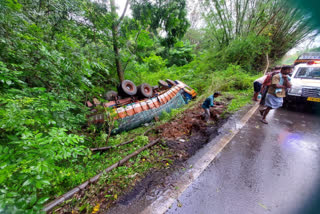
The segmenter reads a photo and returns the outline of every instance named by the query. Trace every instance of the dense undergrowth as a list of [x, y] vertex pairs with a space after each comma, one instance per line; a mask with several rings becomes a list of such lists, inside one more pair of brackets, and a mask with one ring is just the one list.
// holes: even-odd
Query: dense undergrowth
[[[78, 185], [128, 154], [148, 143], [148, 138], [140, 136], [132, 144], [101, 154], [92, 154], [88, 148], [109, 145], [115, 145], [143, 132], [143, 128], [113, 136], [106, 142], [107, 136], [105, 132], [95, 127], [86, 127], [86, 116], [89, 109], [83, 104], [94, 97], [103, 101], [104, 93], [111, 89], [116, 89], [119, 82], [115, 61], [114, 44], [118, 46], [125, 77], [138, 85], [145, 82], [155, 86], [160, 79], [181, 80], [196, 90], [199, 96], [191, 105], [202, 101], [207, 96], [218, 90], [232, 99], [227, 111], [232, 113], [250, 101], [253, 80], [259, 76], [258, 67], [264, 67], [263, 59], [266, 53], [270, 52], [272, 42], [269, 34], [264, 33], [260, 35], [251, 32], [246, 36], [238, 36], [226, 43], [220, 45], [211, 38], [210, 28], [199, 31], [204, 42], [200, 46], [183, 37], [189, 26], [186, 16], [186, 5], [184, 0], [174, 1], [166, 1], [160, 8], [147, 1], [132, 1], [133, 17], [119, 17], [113, 13], [109, 5], [87, 0], [53, 1], [32, 1], [0, 0], [0, 161], [0, 213], [35, 213], [40, 211], [45, 203]], [[140, 167], [138, 173], [145, 172], [155, 165], [142, 160], [149, 156], [148, 150], [132, 160]], [[107, 182], [113, 182], [117, 177], [127, 174], [131, 169], [120, 167]], [[190, 105], [163, 116], [163, 122], [168, 120], [190, 106]], [[114, 24], [122, 22], [119, 30], [112, 39], [115, 30]], [[161, 27], [167, 36], [163, 37], [160, 32]], [[259, 28], [265, 24], [260, 22]], [[163, 156], [160, 160], [167, 158]]]

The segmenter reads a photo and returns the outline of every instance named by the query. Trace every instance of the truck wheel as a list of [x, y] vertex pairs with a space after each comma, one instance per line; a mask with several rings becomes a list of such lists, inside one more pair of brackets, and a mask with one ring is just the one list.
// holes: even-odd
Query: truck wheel
[[137, 91], [137, 88], [133, 82], [129, 80], [125, 80], [123, 81], [122, 81], [118, 89], [118, 92], [121, 94], [132, 96], [136, 95]]
[[164, 88], [169, 88], [169, 87], [168, 83], [162, 80], [159, 80], [158, 83], [160, 87], [161, 89], [161, 87]]
[[175, 86], [176, 84], [173, 80], [167, 79], [166, 82], [172, 86]]
[[109, 101], [113, 101], [117, 98], [118, 94], [117, 92], [113, 91], [108, 91], [105, 95], [105, 99]]
[[143, 97], [149, 98], [152, 97], [153, 93], [152, 87], [148, 84], [146, 83], [144, 83], [138, 86], [138, 94]]

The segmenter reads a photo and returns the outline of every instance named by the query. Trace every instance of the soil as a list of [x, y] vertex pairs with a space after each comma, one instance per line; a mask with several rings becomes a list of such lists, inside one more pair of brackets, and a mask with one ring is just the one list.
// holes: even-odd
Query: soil
[[210, 109], [211, 117], [208, 122], [204, 121], [203, 115], [204, 111], [200, 105], [194, 108], [190, 109], [186, 111], [178, 118], [172, 121], [162, 125], [157, 130], [160, 136], [164, 139], [166, 139], [166, 143], [168, 147], [174, 150], [177, 155], [181, 159], [186, 159], [193, 155], [193, 154], [211, 139], [217, 135], [217, 130], [219, 126], [225, 120], [219, 120], [220, 116], [225, 109], [226, 105], [217, 101], [215, 107]]

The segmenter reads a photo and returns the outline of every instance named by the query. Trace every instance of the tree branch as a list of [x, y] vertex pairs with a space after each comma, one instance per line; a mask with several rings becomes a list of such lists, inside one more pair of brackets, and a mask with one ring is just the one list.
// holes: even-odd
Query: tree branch
[[129, 0], [127, 0], [126, 3], [125, 7], [121, 16], [118, 21], [117, 25], [119, 25], [123, 19], [127, 9], [129, 2]]
[[279, 9], [269, 20], [266, 24], [267, 25], [263, 26], [263, 28], [258, 32], [257, 36], [259, 36], [262, 32], [271, 22], [281, 10], [281, 8], [279, 8]]

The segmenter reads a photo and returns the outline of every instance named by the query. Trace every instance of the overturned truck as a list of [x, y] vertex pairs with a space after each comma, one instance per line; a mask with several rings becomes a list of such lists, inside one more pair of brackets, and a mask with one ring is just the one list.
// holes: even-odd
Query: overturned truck
[[91, 112], [88, 116], [88, 124], [104, 124], [106, 121], [106, 111], [101, 112], [97, 107], [100, 106], [112, 113], [114, 120], [118, 121], [118, 126], [113, 129], [113, 133], [117, 133], [133, 129], [151, 121], [156, 117], [160, 116], [164, 112], [169, 112], [173, 109], [179, 108], [186, 104], [197, 95], [195, 91], [187, 85], [178, 80], [174, 81], [168, 79], [165, 81], [159, 80], [159, 86], [152, 87], [148, 84], [144, 83], [136, 87], [134, 83], [128, 80], [124, 80], [118, 87], [118, 92], [110, 91], [105, 96], [109, 102], [101, 103], [97, 100], [94, 100], [93, 104], [87, 101], [87, 105], [91, 107]]

